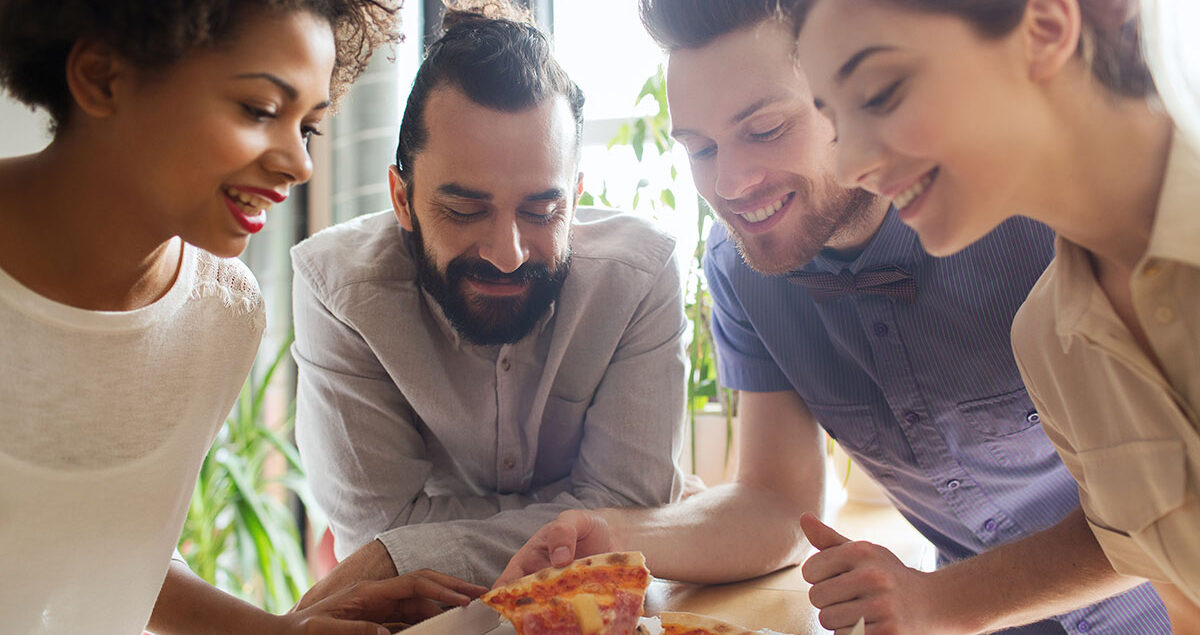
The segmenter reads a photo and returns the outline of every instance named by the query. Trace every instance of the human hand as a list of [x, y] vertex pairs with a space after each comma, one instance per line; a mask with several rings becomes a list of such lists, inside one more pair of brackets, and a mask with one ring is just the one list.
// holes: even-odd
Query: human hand
[[809, 591], [810, 602], [819, 610], [819, 621], [823, 627], [835, 631], [836, 635], [848, 635], [860, 618], [865, 618], [867, 635], [887, 635], [907, 633], [939, 634], [964, 632], [952, 625], [946, 615], [939, 615], [938, 598], [944, 597], [936, 587], [936, 580], [929, 574], [907, 567], [894, 554], [882, 547], [865, 541], [851, 541], [823, 523], [810, 512], [801, 517], [801, 526], [810, 543], [819, 550], [802, 565], [802, 575], [812, 586]]
[[362, 581], [391, 579], [398, 574], [393, 561], [385, 546], [378, 540], [372, 540], [342, 561], [326, 576], [311, 587], [292, 610], [298, 612], [340, 592], [344, 589]]
[[443, 612], [439, 604], [462, 606], [486, 592], [486, 588], [428, 569], [386, 579], [354, 583], [307, 607], [279, 617], [276, 632], [280, 635], [300, 634], [315, 635], [385, 635], [391, 631], [379, 624], [399, 622], [410, 624], [432, 617]]
[[529, 574], [551, 566], [565, 566], [577, 558], [617, 550], [607, 521], [594, 511], [580, 510], [569, 510], [562, 513], [553, 521], [543, 526], [519, 549], [495, 583], [494, 587], [503, 585]]

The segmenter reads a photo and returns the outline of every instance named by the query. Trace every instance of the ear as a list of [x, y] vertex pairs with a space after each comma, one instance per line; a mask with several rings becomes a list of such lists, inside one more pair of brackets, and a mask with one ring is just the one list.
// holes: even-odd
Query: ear
[[68, 55], [65, 72], [68, 87], [78, 107], [86, 113], [94, 117], [103, 117], [111, 114], [116, 110], [117, 82], [130, 69], [123, 59], [110, 46], [87, 40], [78, 40], [72, 47]]
[[584, 190], [584, 176], [583, 172], [579, 172], [577, 175], [576, 189], [575, 194], [575, 200], [577, 204]]
[[1024, 33], [1029, 76], [1033, 81], [1044, 81], [1054, 77], [1074, 58], [1078, 50], [1081, 36], [1082, 22], [1079, 0], [1029, 0], [1021, 27]]
[[401, 226], [408, 231], [413, 232], [412, 211], [408, 201], [407, 188], [404, 179], [395, 165], [390, 165], [388, 169], [388, 177], [390, 194], [395, 214]]

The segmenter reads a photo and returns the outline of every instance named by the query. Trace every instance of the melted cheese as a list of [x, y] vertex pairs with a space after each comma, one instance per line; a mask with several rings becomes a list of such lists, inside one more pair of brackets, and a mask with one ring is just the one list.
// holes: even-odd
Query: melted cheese
[[593, 594], [580, 593], [571, 597], [571, 602], [574, 608], [580, 627], [582, 635], [597, 635], [603, 631], [604, 624], [596, 598]]

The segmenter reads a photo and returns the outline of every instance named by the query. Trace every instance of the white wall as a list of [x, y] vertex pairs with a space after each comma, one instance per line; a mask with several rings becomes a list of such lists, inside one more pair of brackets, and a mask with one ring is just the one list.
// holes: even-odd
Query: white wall
[[0, 157], [5, 157], [26, 154], [40, 150], [48, 143], [47, 125], [48, 119], [42, 112], [35, 113], [6, 94], [0, 92]]

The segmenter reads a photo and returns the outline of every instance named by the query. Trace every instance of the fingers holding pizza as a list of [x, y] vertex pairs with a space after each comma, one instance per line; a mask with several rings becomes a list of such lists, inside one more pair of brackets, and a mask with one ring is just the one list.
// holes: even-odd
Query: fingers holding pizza
[[616, 551], [617, 547], [608, 524], [600, 514], [586, 510], [569, 510], [562, 513], [553, 521], [540, 528], [511, 559], [494, 586], [498, 587], [550, 567], [564, 567], [578, 558]]
[[650, 573], [640, 552], [617, 552], [581, 558], [565, 566], [544, 569], [493, 589], [482, 597], [483, 602], [493, 608], [512, 624], [519, 635], [547, 635], [561, 633], [579, 633], [583, 635], [630, 635], [639, 632], [638, 622], [643, 610], [643, 599], [650, 580]]

